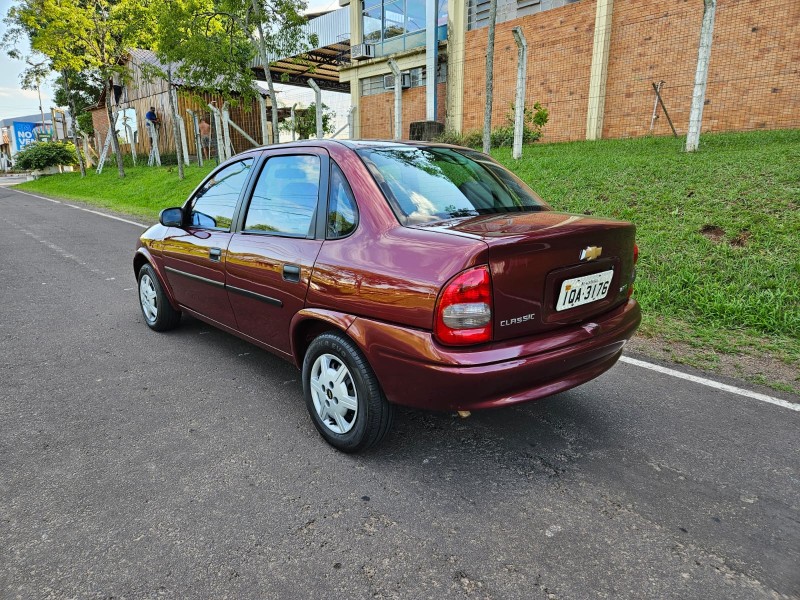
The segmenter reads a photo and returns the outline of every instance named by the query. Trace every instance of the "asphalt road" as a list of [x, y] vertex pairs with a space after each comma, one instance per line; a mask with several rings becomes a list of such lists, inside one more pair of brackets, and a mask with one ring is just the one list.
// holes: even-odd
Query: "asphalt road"
[[800, 597], [800, 413], [626, 364], [577, 389], [522, 407], [473, 414], [470, 418], [401, 410], [387, 442], [371, 453], [352, 457], [338, 453], [321, 441], [304, 409], [298, 373], [292, 365], [191, 318], [169, 335], [150, 332], [139, 311], [130, 259], [140, 227], [0, 188], [0, 598], [505, 598], [526, 600], [603, 598], [708, 599]]

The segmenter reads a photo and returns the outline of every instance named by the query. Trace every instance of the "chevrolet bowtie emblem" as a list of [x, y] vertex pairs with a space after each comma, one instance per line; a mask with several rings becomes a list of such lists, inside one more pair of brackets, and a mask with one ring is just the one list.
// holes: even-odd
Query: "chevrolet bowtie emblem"
[[602, 253], [602, 247], [589, 246], [581, 251], [580, 260], [584, 260], [591, 261], [597, 259]]

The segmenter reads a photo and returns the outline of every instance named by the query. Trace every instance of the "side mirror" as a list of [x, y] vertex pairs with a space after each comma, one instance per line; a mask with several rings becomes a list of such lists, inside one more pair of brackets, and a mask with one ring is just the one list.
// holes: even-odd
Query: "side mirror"
[[159, 215], [159, 223], [166, 227], [181, 227], [183, 224], [183, 212], [181, 208], [166, 208], [161, 211]]

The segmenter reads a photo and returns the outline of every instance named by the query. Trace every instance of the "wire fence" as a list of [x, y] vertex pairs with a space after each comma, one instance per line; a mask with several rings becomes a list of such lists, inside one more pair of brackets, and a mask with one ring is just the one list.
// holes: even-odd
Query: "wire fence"
[[[597, 1], [581, 0], [546, 9], [546, 3], [500, 0], [499, 15], [507, 19], [497, 24], [494, 58], [493, 128], [508, 126], [516, 92], [517, 52], [511, 29], [520, 26], [527, 40], [528, 52], [525, 98], [528, 106], [538, 101], [550, 111], [543, 138], [547, 141], [579, 140], [587, 138], [587, 117], [591, 106], [597, 107], [602, 117], [600, 135], [609, 138], [673, 134], [670, 120], [678, 136], [687, 134], [703, 12], [703, 0], [679, 2], [633, 0], [615, 3], [607, 22], [597, 17]], [[774, 0], [718, 0], [703, 118], [703, 132], [741, 131], [800, 127], [800, 3]], [[482, 130], [486, 95], [486, 66], [487, 34], [486, 19], [474, 19], [486, 2], [471, 0], [469, 23], [482, 26], [467, 31], [462, 61], [451, 52], [449, 72], [463, 72], [462, 103], [449, 102], [449, 124], [460, 120], [462, 131]], [[539, 11], [520, 17], [521, 5], [539, 4]], [[602, 76], [592, 79], [593, 61]], [[449, 77], [447, 85], [458, 85], [458, 80]], [[598, 33], [606, 33], [606, 41], [598, 40]], [[595, 22], [606, 31], [596, 32]]]

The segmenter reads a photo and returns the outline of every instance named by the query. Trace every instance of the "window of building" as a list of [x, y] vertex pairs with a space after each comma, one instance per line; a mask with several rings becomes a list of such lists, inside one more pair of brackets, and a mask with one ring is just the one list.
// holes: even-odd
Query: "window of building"
[[[363, 41], [375, 46], [375, 56], [382, 56], [425, 45], [426, 13], [425, 0], [365, 0], [362, 13]], [[437, 17], [438, 39], [446, 39], [447, 11], [447, 0], [439, 0]]]
[[[497, 0], [497, 23], [503, 22], [535, 13], [558, 8], [581, 0]], [[490, 0], [469, 0], [468, 15], [468, 29], [472, 30], [488, 26]]]
[[[384, 82], [384, 75], [375, 76], [364, 78], [360, 80], [360, 95], [365, 96], [386, 93], [393, 93], [394, 89], [386, 89]], [[418, 67], [408, 71], [411, 77], [411, 88], [425, 86], [427, 82], [426, 71], [425, 67]], [[446, 71], [447, 67], [446, 63], [440, 63], [438, 67], [437, 78], [437, 83], [444, 83], [446, 80]]]

